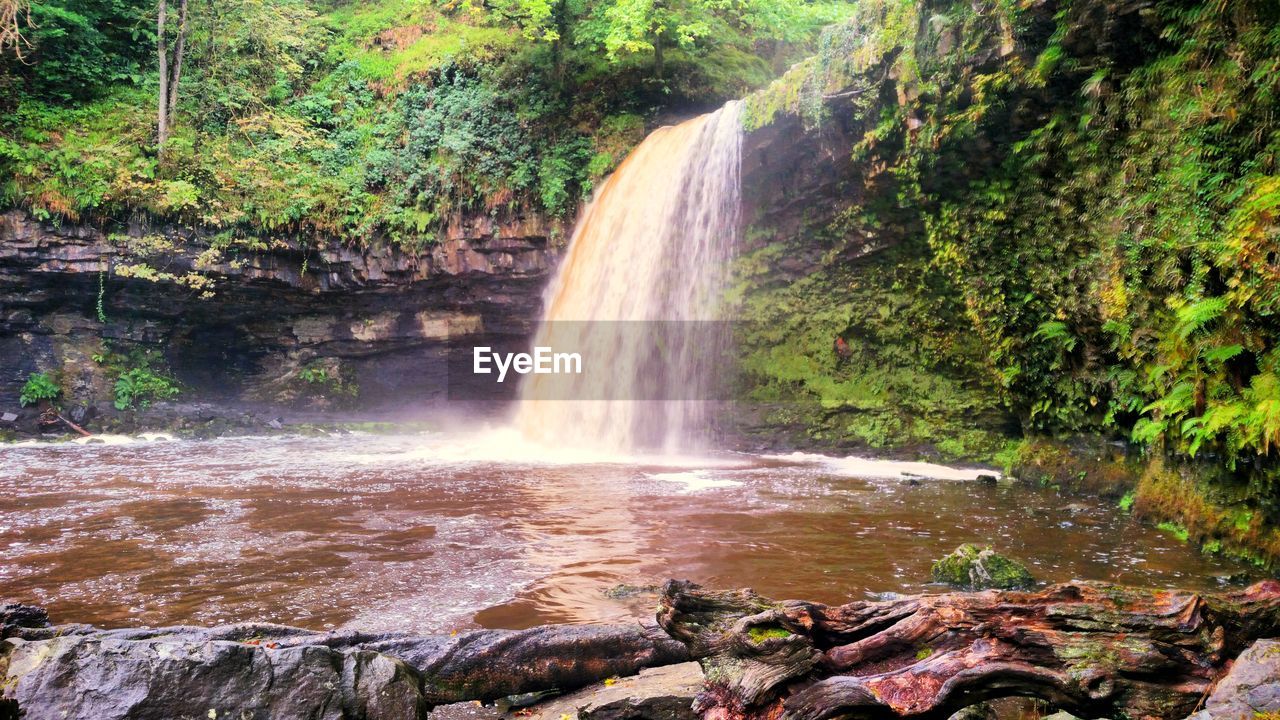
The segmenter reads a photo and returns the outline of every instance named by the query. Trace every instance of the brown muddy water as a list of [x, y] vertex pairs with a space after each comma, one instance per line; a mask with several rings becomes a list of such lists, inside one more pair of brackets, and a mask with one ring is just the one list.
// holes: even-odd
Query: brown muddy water
[[82, 446], [0, 447], [0, 599], [44, 605], [57, 622], [85, 622], [106, 626], [272, 621], [319, 629], [341, 626], [435, 632], [479, 626], [518, 628], [544, 623], [605, 621], [652, 614], [652, 594], [613, 599], [605, 592], [621, 584], [649, 585], [673, 576], [723, 588], [749, 586], [768, 596], [838, 603], [875, 593], [927, 591], [931, 562], [964, 541], [987, 543], [1026, 562], [1040, 580], [1093, 579], [1141, 585], [1213, 588], [1242, 567], [1202, 555], [1164, 533], [1140, 526], [1114, 508], [1005, 483], [983, 484], [942, 468], [904, 468], [934, 478], [908, 482], [900, 465], [806, 456], [772, 457], [729, 455], [715, 459], [659, 462], [567, 455], [529, 449], [509, 434], [496, 432], [468, 437], [437, 435], [256, 438]]

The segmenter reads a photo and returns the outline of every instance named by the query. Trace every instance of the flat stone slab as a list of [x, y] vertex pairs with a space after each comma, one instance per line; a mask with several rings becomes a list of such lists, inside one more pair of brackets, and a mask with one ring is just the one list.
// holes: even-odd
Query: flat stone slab
[[207, 628], [187, 626], [108, 630], [82, 625], [50, 626], [46, 611], [29, 605], [0, 604], [0, 720], [20, 716], [27, 720], [219, 720], [410, 720], [427, 717], [429, 707], [469, 700], [500, 700], [525, 693], [530, 704], [548, 688], [571, 690], [657, 664], [688, 660], [687, 649], [655, 627], [640, 625], [543, 626], [526, 630], [477, 630], [446, 636], [362, 632], [355, 630], [321, 632], [255, 622]]
[[72, 718], [103, 720], [342, 720], [412, 720], [428, 716], [420, 679], [414, 670], [392, 656], [361, 650], [338, 650], [318, 645], [275, 649], [233, 641], [196, 642], [170, 637], [133, 639], [124, 634], [72, 635], [42, 640], [4, 639], [3, 695], [0, 701], [0, 718], [8, 711], [25, 720], [68, 720]]
[[1187, 720], [1253, 720], [1260, 715], [1280, 712], [1280, 640], [1258, 640], [1238, 657], [1226, 675], [1220, 680], [1205, 704], [1204, 709], [1190, 716]]
[[478, 703], [460, 703], [440, 706], [431, 711], [430, 720], [697, 720], [691, 708], [695, 696], [701, 688], [704, 678], [700, 665], [696, 661], [641, 670], [639, 674], [589, 686], [569, 694], [549, 699], [537, 704], [503, 713], [495, 707]]
[[531, 707], [521, 716], [529, 720], [603, 720], [697, 720], [691, 706], [704, 681], [702, 669], [696, 661], [642, 670], [639, 674], [587, 687], [564, 696], [553, 698]]

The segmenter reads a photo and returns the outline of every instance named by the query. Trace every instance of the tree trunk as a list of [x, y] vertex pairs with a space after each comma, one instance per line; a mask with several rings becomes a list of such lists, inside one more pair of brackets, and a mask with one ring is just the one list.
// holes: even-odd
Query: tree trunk
[[166, 130], [166, 137], [172, 129], [172, 124], [176, 115], [176, 106], [185, 48], [185, 39], [187, 32], [188, 0], [181, 0], [179, 20], [178, 35], [174, 51], [173, 66], [167, 93], [167, 118], [169, 126]]
[[1280, 635], [1280, 582], [1266, 581], [1236, 593], [1203, 596], [1183, 591], [1155, 591], [1086, 583], [1056, 585], [1035, 593], [993, 591], [914, 596], [879, 602], [856, 602], [837, 607], [799, 601], [773, 602], [749, 591], [711, 592], [690, 583], [670, 581], [665, 588], [659, 614], [660, 625], [702, 659], [709, 681], [694, 707], [706, 718], [717, 720], [761, 719], [822, 720], [843, 716], [942, 719], [969, 705], [1002, 696], [1031, 696], [1081, 717], [1169, 718], [1186, 716], [1207, 692], [1228, 661], [1254, 639]]
[[162, 156], [165, 142], [167, 138], [168, 120], [168, 63], [166, 39], [165, 33], [167, 4], [165, 0], [159, 0], [157, 27], [157, 50], [159, 69], [159, 83], [157, 129], [157, 153]]
[[566, 0], [558, 0], [555, 5], [554, 14], [557, 37], [552, 44], [553, 68], [553, 83], [558, 92], [563, 93], [566, 70], [565, 48], [570, 32], [569, 9]]
[[157, 154], [163, 158], [165, 145], [170, 135], [175, 114], [187, 31], [188, 9], [188, 0], [181, 0], [179, 12], [179, 22], [171, 67], [166, 35], [167, 7], [167, 0], [160, 0], [158, 8], [157, 23], [157, 50], [159, 65], [159, 81], [157, 127]]

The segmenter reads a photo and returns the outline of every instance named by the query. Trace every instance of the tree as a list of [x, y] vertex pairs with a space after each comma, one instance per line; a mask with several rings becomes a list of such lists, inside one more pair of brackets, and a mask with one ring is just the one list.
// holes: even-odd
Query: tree
[[179, 14], [176, 43], [173, 54], [171, 69], [168, 54], [166, 26], [167, 20], [167, 0], [160, 0], [157, 15], [157, 50], [159, 66], [159, 82], [157, 124], [157, 151], [162, 157], [165, 143], [171, 131], [173, 118], [175, 112], [187, 31], [188, 0], [181, 0]]
[[[552, 56], [551, 75], [558, 84], [563, 80], [565, 68], [565, 48], [573, 44], [573, 28], [586, 13], [587, 6], [584, 0], [487, 0], [483, 5], [484, 10], [495, 14], [520, 28], [527, 39], [549, 43]], [[448, 4], [455, 10], [474, 7], [469, 2]]]
[[673, 47], [690, 48], [700, 44], [713, 44], [743, 31], [757, 39], [794, 40], [821, 20], [820, 16], [830, 9], [798, 0], [743, 0], [739, 3], [720, 0], [613, 0], [597, 3], [586, 3], [581, 0], [492, 0], [484, 6], [519, 26], [527, 37], [551, 43], [558, 75], [562, 70], [563, 47], [569, 44], [602, 50], [610, 62], [618, 62], [626, 55], [653, 52], [654, 76], [663, 77], [666, 49]]
[[327, 32], [316, 21], [316, 15], [305, 0], [219, 0], [215, 2], [192, 2], [183, 64], [182, 89], [184, 111], [199, 130], [221, 132], [239, 122], [278, 108], [305, 88], [311, 72], [325, 65], [322, 53]]

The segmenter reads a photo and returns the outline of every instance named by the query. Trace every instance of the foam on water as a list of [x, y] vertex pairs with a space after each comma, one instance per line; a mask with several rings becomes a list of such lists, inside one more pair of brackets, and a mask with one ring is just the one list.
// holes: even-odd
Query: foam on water
[[985, 468], [964, 468], [924, 462], [888, 460], [856, 456], [836, 457], [811, 453], [794, 452], [786, 455], [765, 455], [766, 458], [792, 463], [819, 466], [828, 471], [846, 476], [879, 479], [896, 479], [919, 478], [949, 481], [966, 481], [975, 480], [982, 476], [1001, 477], [1001, 472]]
[[415, 448], [393, 453], [347, 453], [342, 458], [350, 462], [375, 465], [390, 462], [417, 462], [433, 465], [459, 465], [468, 466], [498, 464], [532, 466], [618, 465], [681, 468], [733, 468], [748, 467], [754, 463], [748, 457], [690, 453], [680, 454], [651, 453], [601, 448], [591, 446], [549, 445], [529, 438], [515, 427], [494, 427], [467, 433], [431, 433], [420, 437]]
[[652, 479], [684, 485], [679, 492], [686, 493], [692, 493], [708, 489], [738, 486], [742, 485], [741, 481], [725, 478], [713, 477], [711, 473], [705, 470], [692, 470], [681, 472], [655, 473], [647, 476]]

